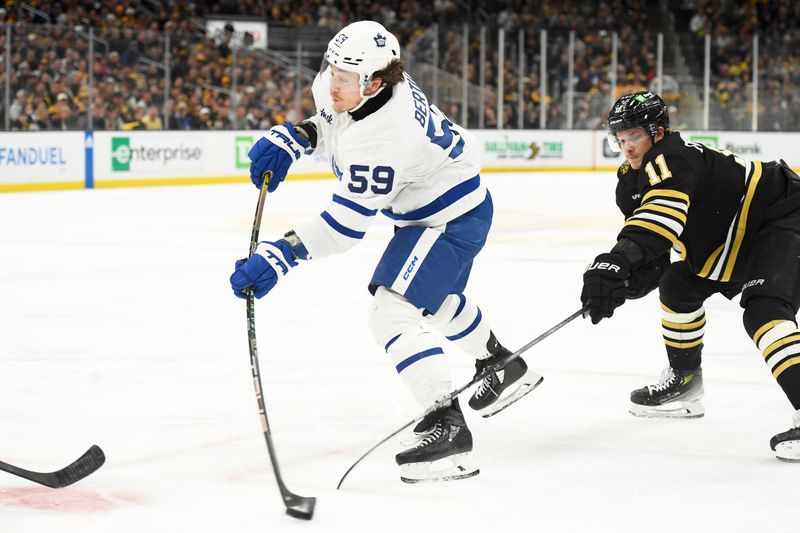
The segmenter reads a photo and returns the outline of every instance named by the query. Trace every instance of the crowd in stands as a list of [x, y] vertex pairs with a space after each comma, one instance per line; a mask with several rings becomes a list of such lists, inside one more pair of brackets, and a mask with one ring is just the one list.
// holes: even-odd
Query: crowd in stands
[[[764, 0], [756, 2], [740, 2], [733, 0], [684, 0], [683, 9], [698, 52], [704, 50], [704, 38], [709, 34], [711, 42], [711, 79], [712, 97], [718, 104], [723, 128], [750, 130], [752, 106], [753, 62], [754, 35], [758, 34], [758, 93], [759, 129], [770, 131], [797, 130], [800, 118], [800, 56], [797, 52], [800, 48], [800, 2], [793, 0]], [[697, 57], [697, 63], [702, 65], [702, 57]]]
[[[540, 30], [547, 30], [546, 128], [567, 128], [568, 45], [570, 32], [574, 32], [573, 128], [600, 128], [610, 102], [621, 93], [650, 87], [656, 75], [655, 23], [645, 0], [602, 0], [593, 4], [576, 0], [472, 0], [272, 0], [226, 0], [199, 2], [140, 0], [29, 0], [23, 3], [8, 0], [0, 11], [0, 25], [11, 24], [11, 56], [0, 64], [0, 79], [5, 80], [9, 66], [10, 88], [8, 109], [0, 109], [0, 130], [7, 116], [11, 130], [266, 129], [274, 124], [298, 120], [314, 111], [309, 77], [255, 49], [235, 49], [229, 37], [206, 35], [205, 19], [234, 16], [265, 20], [272, 26], [312, 26], [329, 36], [352, 20], [369, 18], [381, 22], [397, 35], [403, 47], [419, 60], [412, 67], [433, 61], [432, 52], [439, 50], [438, 66], [460, 81], [463, 67], [463, 31], [468, 31], [467, 80], [475, 87], [480, 77], [480, 27], [486, 28], [485, 93], [469, 100], [469, 127], [478, 125], [478, 103], [483, 99], [482, 125], [495, 128], [501, 113], [504, 127], [539, 128], [542, 92], [540, 77]], [[798, 49], [800, 8], [789, 0], [742, 3], [731, 0], [684, 0], [683, 9], [692, 14], [689, 28], [698, 39], [710, 32], [714, 39], [712, 66], [716, 99], [734, 117], [748, 114], [752, 34], [764, 28], [760, 51], [763, 130], [795, 129], [800, 92], [796, 90], [800, 73], [795, 55], [785, 51]], [[438, 105], [457, 120], [461, 117], [461, 91], [440, 90]], [[611, 92], [612, 32], [619, 41], [616, 95]], [[501, 27], [506, 33], [505, 59], [501, 65], [496, 38]], [[500, 73], [504, 82], [502, 110], [497, 109], [496, 86]], [[524, 31], [522, 72], [519, 63], [519, 31]], [[0, 49], [6, 50], [6, 31], [0, 32]], [[164, 68], [168, 50], [169, 70]]]
[[[313, 104], [308, 98], [308, 89], [296, 106], [294, 73], [275, 65], [256, 50], [237, 51], [236, 92], [233, 83], [233, 54], [229, 37], [213, 38], [206, 36], [201, 12], [191, 3], [173, 3], [157, 12], [141, 4], [124, 6], [117, 2], [105, 0], [89, 3], [76, 1], [54, 2], [31, 2], [29, 9], [0, 8], [0, 23], [11, 23], [11, 60], [0, 65], [0, 79], [5, 79], [7, 65], [11, 65], [8, 115], [10, 130], [92, 129], [99, 130], [172, 129], [264, 129], [311, 112]], [[168, 41], [170, 55], [169, 86], [166, 92], [165, 48]], [[89, 76], [90, 38], [93, 46], [91, 102]], [[0, 49], [5, 50], [7, 36], [4, 30], [0, 35]]]

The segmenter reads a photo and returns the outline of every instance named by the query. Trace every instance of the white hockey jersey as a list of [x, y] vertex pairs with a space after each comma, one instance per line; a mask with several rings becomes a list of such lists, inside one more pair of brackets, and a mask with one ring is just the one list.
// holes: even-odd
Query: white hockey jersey
[[330, 203], [320, 215], [297, 228], [296, 232], [305, 245], [311, 257], [318, 258], [347, 250], [361, 239], [378, 212], [392, 219], [397, 226], [418, 225], [432, 227], [441, 226], [479, 205], [486, 198], [486, 189], [479, 176], [480, 165], [477, 141], [470, 133], [452, 122], [431, 103], [407, 73], [404, 81], [391, 88], [392, 94], [388, 101], [377, 110], [358, 120], [348, 112], [335, 113], [329, 91], [330, 71], [317, 75], [312, 88], [318, 114], [311, 118], [317, 127], [317, 145], [315, 151], [329, 156], [332, 168], [339, 181]]

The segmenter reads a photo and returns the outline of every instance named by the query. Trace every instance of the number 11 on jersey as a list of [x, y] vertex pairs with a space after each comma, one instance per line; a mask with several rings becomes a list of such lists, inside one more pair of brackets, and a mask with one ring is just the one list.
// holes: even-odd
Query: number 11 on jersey
[[655, 159], [655, 162], [658, 167], [659, 172], [656, 172], [652, 162], [648, 162], [644, 169], [648, 176], [650, 185], [654, 186], [666, 179], [671, 178], [672, 174], [667, 165], [663, 154], [659, 154]]

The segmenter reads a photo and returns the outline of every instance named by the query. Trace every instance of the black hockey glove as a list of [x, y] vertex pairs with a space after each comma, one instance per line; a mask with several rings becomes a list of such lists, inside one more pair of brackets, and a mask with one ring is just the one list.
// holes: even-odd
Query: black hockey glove
[[604, 318], [611, 317], [615, 309], [625, 302], [627, 293], [626, 282], [630, 271], [630, 267], [627, 259], [618, 253], [604, 253], [597, 256], [594, 261], [586, 270], [583, 276], [583, 289], [580, 297], [584, 307], [588, 307], [590, 316], [593, 324], [597, 324]]
[[627, 291], [626, 295], [627, 299], [636, 299], [641, 298], [648, 294], [658, 286], [661, 278], [670, 265], [670, 254], [667, 252], [661, 256], [635, 269], [631, 272], [627, 282]]

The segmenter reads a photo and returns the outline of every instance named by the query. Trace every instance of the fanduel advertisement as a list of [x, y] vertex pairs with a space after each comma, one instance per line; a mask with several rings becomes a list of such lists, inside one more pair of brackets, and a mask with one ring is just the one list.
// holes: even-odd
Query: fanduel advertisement
[[0, 133], [0, 185], [5, 184], [59, 182], [82, 182], [84, 177], [84, 141], [82, 132], [71, 132], [61, 133], [51, 132], [43, 133], [16, 132], [14, 133]]

